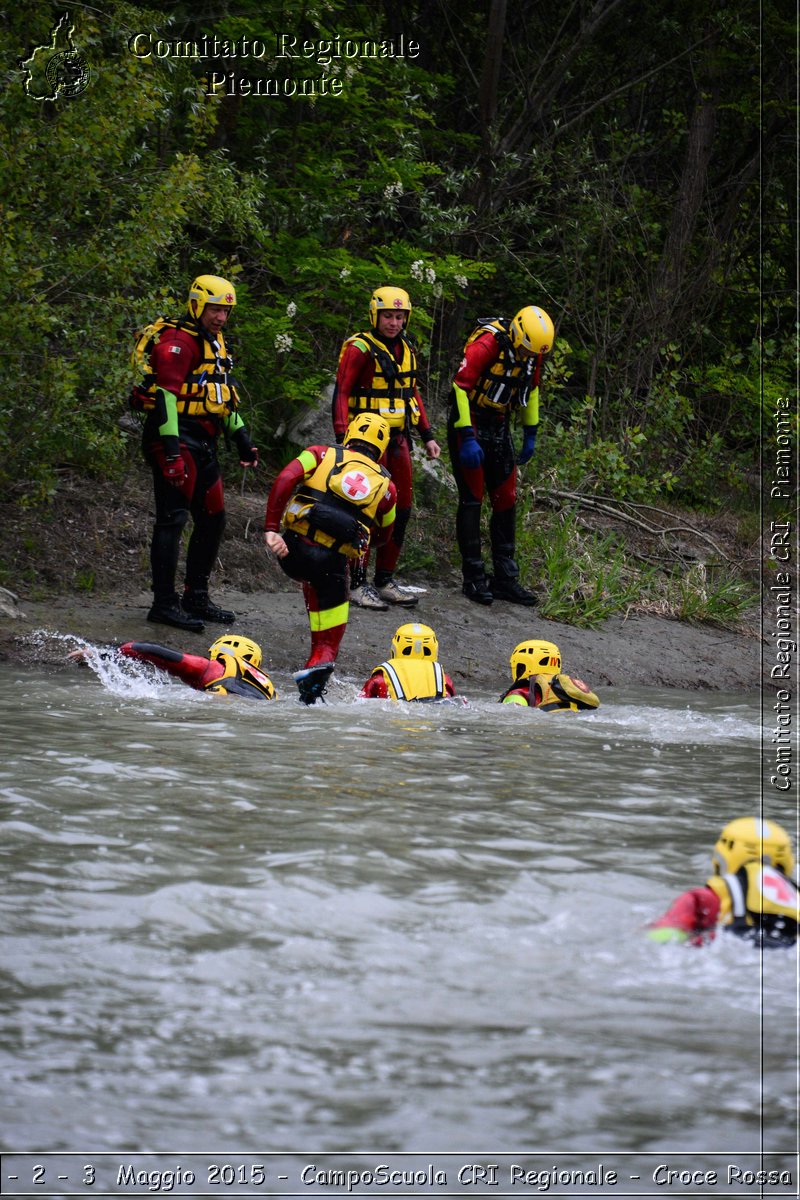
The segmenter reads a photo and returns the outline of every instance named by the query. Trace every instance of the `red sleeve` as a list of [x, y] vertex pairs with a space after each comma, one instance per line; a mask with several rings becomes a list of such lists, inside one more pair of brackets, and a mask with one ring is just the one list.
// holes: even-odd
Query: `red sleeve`
[[337, 370], [335, 410], [333, 416], [334, 433], [339, 437], [345, 434], [349, 421], [349, 399], [358, 384], [367, 385], [371, 384], [374, 374], [374, 364], [371, 355], [352, 344], [344, 351]]
[[307, 469], [299, 457], [294, 459], [283, 468], [273, 482], [268, 498], [265, 519], [265, 531], [279, 532], [282, 515], [293, 492], [305, 478], [309, 477], [322, 460], [329, 447], [324, 446], [307, 447], [305, 453], [312, 453], [316, 460], [315, 467]]
[[426, 442], [432, 438], [432, 432], [423, 401], [418, 389], [415, 388], [415, 396], [419, 410], [419, 422], [417, 428], [422, 441]]
[[150, 663], [181, 680], [193, 688], [201, 689], [213, 679], [224, 673], [224, 668], [221, 664], [200, 656], [185, 654], [155, 644], [130, 642], [119, 647], [119, 653], [136, 660]]
[[454, 379], [455, 383], [467, 392], [471, 392], [481, 376], [497, 359], [500, 353], [500, 344], [492, 333], [486, 332], [465, 348], [463, 359]]
[[201, 354], [198, 340], [182, 329], [168, 329], [163, 332], [159, 341], [151, 353], [151, 366], [155, 375], [157, 385], [176, 394], [192, 370], [199, 365]]
[[388, 690], [384, 676], [381, 672], [376, 672], [366, 681], [360, 693], [360, 697], [365, 698], [379, 698], [384, 699], [388, 698]]
[[720, 906], [720, 899], [713, 890], [704, 886], [687, 890], [679, 896], [662, 916], [649, 923], [649, 928], [668, 927], [682, 930], [688, 933], [696, 933], [706, 931], [714, 927], [717, 923]]
[[[381, 518], [396, 505], [397, 494], [394, 483], [390, 482], [386, 494], [379, 504], [376, 513], [376, 518]], [[381, 546], [387, 543], [391, 536], [394, 525], [393, 521], [385, 526], [376, 525], [372, 534], [372, 543], [376, 546]]]
[[445, 686], [447, 695], [451, 697], [456, 695], [455, 687], [449, 675], [445, 674]]

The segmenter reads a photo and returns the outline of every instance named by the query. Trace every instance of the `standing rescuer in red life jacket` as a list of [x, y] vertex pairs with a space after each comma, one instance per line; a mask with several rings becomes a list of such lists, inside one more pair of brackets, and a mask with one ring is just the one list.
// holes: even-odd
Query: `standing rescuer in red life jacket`
[[341, 351], [333, 402], [333, 423], [335, 439], [340, 444], [350, 420], [360, 412], [373, 412], [383, 417], [390, 425], [390, 440], [383, 460], [397, 491], [397, 512], [392, 536], [377, 548], [374, 586], [367, 582], [368, 552], [351, 567], [351, 603], [363, 608], [384, 610], [391, 604], [410, 608], [417, 604], [417, 594], [399, 585], [394, 578], [412, 508], [411, 432], [416, 429], [430, 459], [439, 458], [440, 447], [433, 437], [417, 383], [416, 354], [406, 332], [412, 309], [408, 293], [401, 288], [386, 286], [374, 290], [369, 305], [370, 330], [354, 334], [345, 341]]
[[790, 947], [796, 945], [800, 916], [798, 887], [791, 877], [795, 866], [789, 834], [776, 821], [744, 816], [729, 822], [721, 832], [712, 856], [713, 874], [704, 886], [692, 888], [682, 893], [664, 914], [649, 924], [647, 937], [655, 941], [684, 941], [699, 946], [713, 939], [718, 926], [754, 944], [757, 948]]
[[395, 488], [386, 469], [379, 464], [389, 442], [389, 425], [375, 413], [361, 413], [350, 422], [342, 446], [311, 445], [285, 467], [275, 479], [268, 498], [265, 521], [265, 543], [287, 575], [302, 584], [311, 632], [311, 651], [304, 668], [294, 675], [302, 702], [310, 705], [321, 699], [334, 666], [348, 620], [349, 563], [360, 558], [374, 533], [379, 543], [391, 534], [395, 513]]
[[[539, 416], [539, 387], [543, 356], [553, 348], [554, 325], [543, 309], [528, 305], [511, 318], [482, 318], [465, 345], [464, 356], [454, 379], [448, 426], [448, 446], [459, 496], [456, 523], [456, 536], [462, 560], [463, 593], [470, 600], [489, 606], [495, 598], [527, 606], [535, 605], [537, 597], [521, 585], [515, 556], [517, 465], [524, 465], [534, 454]], [[487, 577], [482, 556], [480, 530], [481, 508], [485, 491], [491, 506], [490, 530], [493, 576]], [[515, 411], [522, 413], [523, 441], [519, 455], [515, 458], [510, 419]]]
[[[146, 413], [142, 444], [144, 456], [153, 473], [156, 515], [151, 544], [151, 563], [154, 600], [147, 620], [191, 631], [203, 631], [205, 621], [226, 624], [235, 621], [235, 614], [212, 603], [207, 590], [225, 527], [224, 493], [217, 453], [218, 438], [223, 431], [234, 440], [242, 467], [257, 467], [259, 454], [238, 411], [239, 400], [222, 331], [237, 300], [231, 282], [215, 275], [200, 275], [192, 282], [187, 303], [188, 316], [176, 321], [159, 320], [140, 334], [133, 360], [143, 366], [144, 376], [132, 392], [131, 405]], [[182, 531], [191, 513], [194, 525], [187, 549], [184, 594], [179, 598], [175, 585]]]

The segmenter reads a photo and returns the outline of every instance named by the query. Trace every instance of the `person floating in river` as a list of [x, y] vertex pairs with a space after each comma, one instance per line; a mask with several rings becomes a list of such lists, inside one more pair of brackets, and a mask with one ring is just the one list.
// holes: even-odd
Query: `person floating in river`
[[655, 942], [677, 941], [700, 945], [713, 940], [719, 926], [741, 938], [751, 941], [759, 948], [794, 946], [798, 935], [800, 893], [792, 878], [795, 862], [789, 835], [783, 827], [771, 820], [752, 817], [741, 817], [729, 822], [721, 832], [712, 855], [713, 873], [704, 886], [694, 887], [682, 893], [662, 916], [649, 923], [647, 936]]
[[391, 657], [376, 667], [362, 688], [360, 697], [413, 701], [435, 701], [455, 696], [455, 686], [438, 661], [438, 640], [433, 629], [424, 624], [408, 623], [398, 628], [391, 642]]
[[547, 641], [532, 639], [517, 645], [511, 655], [510, 660], [513, 682], [500, 698], [500, 703], [523, 705], [537, 708], [544, 712], [589, 710], [599, 708], [600, 701], [583, 680], [571, 677], [562, 672], [562, 661], [560, 651], [555, 644]]
[[[149, 663], [177, 678], [197, 690], [220, 694], [236, 695], [251, 699], [276, 699], [277, 693], [271, 680], [261, 669], [262, 655], [261, 647], [249, 638], [237, 635], [225, 635], [214, 642], [209, 649], [207, 658], [199, 655], [183, 653], [158, 644], [143, 642], [128, 642], [116, 648], [114, 652], [128, 658]], [[85, 663], [92, 652], [84, 648], [72, 652], [68, 657], [79, 662]]]

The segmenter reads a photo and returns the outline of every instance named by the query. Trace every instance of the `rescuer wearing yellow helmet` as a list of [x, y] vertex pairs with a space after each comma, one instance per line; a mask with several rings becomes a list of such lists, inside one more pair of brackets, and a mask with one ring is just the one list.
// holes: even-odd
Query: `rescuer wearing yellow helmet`
[[429, 701], [442, 700], [455, 695], [454, 685], [438, 661], [438, 640], [433, 629], [424, 624], [408, 623], [398, 628], [391, 642], [391, 657], [376, 667], [362, 688], [361, 697], [411, 701]]
[[[151, 568], [154, 599], [147, 620], [195, 632], [203, 631], [205, 622], [228, 624], [235, 620], [235, 613], [215, 605], [208, 596], [209, 579], [217, 558], [225, 523], [224, 491], [216, 447], [222, 431], [234, 441], [242, 467], [257, 467], [258, 452], [241, 417], [231, 358], [222, 332], [237, 301], [234, 285], [218, 275], [197, 275], [188, 292], [187, 315], [177, 320], [160, 319], [139, 333], [132, 358], [139, 377], [131, 395], [131, 406], [145, 414], [142, 447], [153, 474], [156, 516], [151, 545]], [[181, 597], [175, 587], [182, 531], [191, 513], [193, 526], [186, 553], [185, 583]]]
[[513, 683], [500, 698], [501, 703], [534, 707], [543, 712], [583, 711], [598, 708], [600, 700], [581, 679], [573, 678], [563, 672], [560, 651], [554, 643], [538, 639], [530, 639], [518, 644], [510, 656]]
[[697, 946], [713, 939], [718, 926], [762, 948], [795, 946], [800, 919], [800, 894], [793, 877], [795, 862], [789, 835], [783, 827], [771, 819], [749, 816], [734, 819], [722, 829], [712, 855], [712, 875], [705, 885], [687, 890], [676, 899], [667, 911], [648, 926], [648, 937], [655, 941], [687, 941]]
[[[154, 643], [129, 642], [117, 647], [116, 652], [125, 657], [148, 663], [179, 679], [194, 689], [216, 694], [235, 695], [250, 699], [273, 699], [278, 696], [271, 679], [261, 670], [262, 648], [251, 639], [240, 635], [224, 635], [216, 640], [208, 649], [208, 657], [180, 652]], [[80, 662], [88, 662], [92, 652], [86, 649], [73, 651], [69, 657]]]
[[[454, 379], [448, 423], [448, 447], [458, 491], [456, 535], [462, 561], [463, 595], [477, 603], [489, 606], [496, 599], [532, 607], [536, 602], [536, 596], [521, 585], [515, 554], [517, 465], [528, 463], [534, 452], [539, 416], [539, 388], [543, 357], [553, 349], [554, 325], [545, 310], [531, 304], [519, 310], [513, 318], [481, 318], [465, 344], [464, 356]], [[485, 492], [491, 504], [490, 533], [493, 575], [487, 576], [481, 549], [481, 509]], [[511, 431], [511, 417], [519, 411], [523, 428], [523, 444], [516, 458]]]
[[429, 459], [439, 458], [440, 447], [433, 437], [418, 386], [416, 352], [406, 333], [413, 306], [407, 292], [396, 286], [381, 286], [372, 293], [369, 306], [370, 329], [348, 337], [342, 346], [333, 398], [333, 425], [336, 442], [341, 442], [349, 421], [360, 412], [373, 412], [383, 416], [390, 426], [390, 438], [384, 461], [397, 492], [397, 510], [393, 533], [377, 550], [373, 585], [367, 582], [368, 552], [351, 567], [351, 603], [363, 608], [385, 610], [390, 604], [411, 608], [418, 602], [418, 591], [403, 587], [394, 578], [412, 508], [413, 498], [410, 446], [412, 431], [417, 431]]
[[395, 516], [395, 489], [387, 471], [380, 463], [391, 435], [388, 423], [377, 413], [361, 412], [350, 421], [341, 446], [316, 445], [308, 447], [278, 474], [269, 493], [265, 519], [265, 545], [276, 557], [285, 574], [302, 584], [311, 632], [311, 651], [304, 667], [294, 675], [302, 703], [311, 705], [321, 700], [334, 666], [349, 614], [349, 564], [361, 557], [373, 534], [380, 543], [390, 536]]

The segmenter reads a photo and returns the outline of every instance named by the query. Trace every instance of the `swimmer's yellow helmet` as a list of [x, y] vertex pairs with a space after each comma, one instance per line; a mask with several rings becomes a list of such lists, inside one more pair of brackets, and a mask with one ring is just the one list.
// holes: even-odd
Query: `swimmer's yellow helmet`
[[561, 673], [562, 663], [559, 649], [554, 643], [541, 640], [528, 640], [517, 645], [511, 655], [510, 662], [514, 683], [528, 678], [532, 675], [539, 674], [552, 676]]

